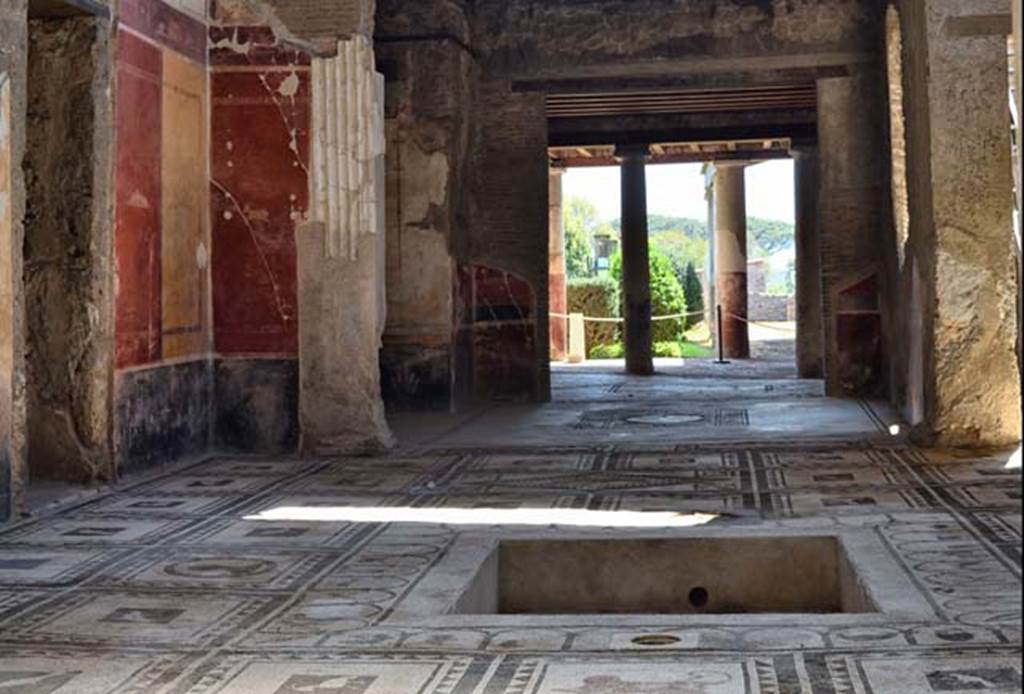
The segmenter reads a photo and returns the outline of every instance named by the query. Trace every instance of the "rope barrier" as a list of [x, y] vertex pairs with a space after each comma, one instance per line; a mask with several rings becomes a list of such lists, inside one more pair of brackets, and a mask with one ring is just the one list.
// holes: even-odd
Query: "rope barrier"
[[[758, 326], [767, 329], [782, 332], [793, 333], [797, 332], [795, 328], [783, 327], [762, 322], [750, 320], [736, 314], [729, 312], [728, 316], [748, 324]], [[696, 312], [682, 313], [651, 317], [651, 321], [675, 320], [695, 316], [702, 316], [706, 313], [704, 311]], [[623, 323], [625, 319], [612, 317], [599, 317], [583, 316], [584, 322], [605, 323]], [[569, 315], [560, 313], [550, 312], [548, 317], [563, 319], [568, 319]]]
[[[652, 321], [675, 320], [687, 317], [696, 316], [702, 316], [706, 314], [704, 311], [696, 312], [673, 314], [662, 316], [655, 316], [651, 317]], [[620, 323], [624, 322], [625, 318], [607, 317], [597, 317], [583, 316], [584, 321], [589, 322]], [[569, 315], [553, 312], [549, 312], [549, 317], [564, 319], [568, 319]]]
[[729, 312], [728, 315], [733, 318], [748, 324], [758, 326], [767, 329], [790, 333], [795, 333], [796, 329], [794, 328], [782, 327], [765, 323], [750, 320], [736, 314]]
[[650, 318], [653, 321], [672, 320], [695, 316], [702, 316], [706, 314], [703, 310], [698, 312], [694, 312], [674, 314], [663, 316], [658, 316]]

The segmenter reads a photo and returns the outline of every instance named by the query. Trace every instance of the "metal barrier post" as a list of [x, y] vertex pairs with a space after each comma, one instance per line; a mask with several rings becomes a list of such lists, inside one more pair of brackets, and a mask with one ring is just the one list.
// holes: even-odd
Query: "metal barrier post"
[[722, 320], [722, 310], [721, 305], [716, 305], [716, 324], [717, 332], [718, 354], [718, 359], [713, 363], [720, 364], [727, 364], [731, 362], [724, 360], [724, 350]]

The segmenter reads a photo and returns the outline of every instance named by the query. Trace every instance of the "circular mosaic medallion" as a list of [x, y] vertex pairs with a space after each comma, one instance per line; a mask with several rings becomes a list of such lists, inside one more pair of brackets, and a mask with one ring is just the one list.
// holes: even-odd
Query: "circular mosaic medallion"
[[212, 558], [190, 560], [169, 564], [164, 567], [164, 572], [172, 576], [205, 579], [236, 579], [259, 575], [274, 569], [276, 564], [268, 560], [250, 559]]

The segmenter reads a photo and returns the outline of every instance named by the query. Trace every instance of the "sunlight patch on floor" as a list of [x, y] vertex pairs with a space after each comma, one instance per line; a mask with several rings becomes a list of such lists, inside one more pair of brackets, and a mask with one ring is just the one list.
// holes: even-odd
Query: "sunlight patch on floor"
[[277, 507], [243, 518], [250, 521], [357, 522], [366, 523], [423, 523], [445, 525], [504, 525], [645, 528], [693, 527], [703, 525], [717, 518], [718, 514], [696, 513], [612, 511], [578, 509], [522, 508], [514, 509], [478, 508], [355, 507], [346, 506], [327, 506], [323, 507]]

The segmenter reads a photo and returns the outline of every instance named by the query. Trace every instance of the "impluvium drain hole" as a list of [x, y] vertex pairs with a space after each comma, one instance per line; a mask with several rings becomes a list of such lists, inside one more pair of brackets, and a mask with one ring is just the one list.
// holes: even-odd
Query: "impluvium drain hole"
[[651, 634], [635, 637], [630, 641], [637, 645], [648, 647], [666, 646], [675, 644], [681, 642], [680, 638], [672, 635], [664, 634]]
[[691, 606], [697, 609], [702, 609], [707, 606], [709, 599], [709, 595], [706, 588], [698, 586], [689, 591], [688, 600]]

